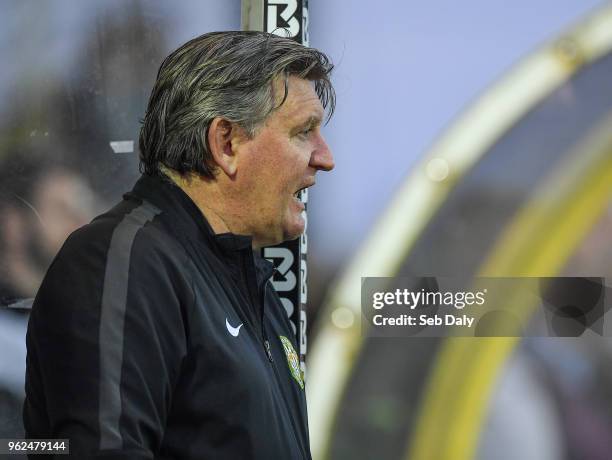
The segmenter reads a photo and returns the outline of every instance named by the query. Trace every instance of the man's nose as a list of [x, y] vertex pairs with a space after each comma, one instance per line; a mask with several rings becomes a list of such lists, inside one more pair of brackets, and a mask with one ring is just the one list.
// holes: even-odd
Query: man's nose
[[334, 158], [332, 153], [325, 141], [321, 138], [319, 143], [316, 149], [312, 152], [311, 157], [310, 166], [318, 170], [331, 171], [335, 166]]

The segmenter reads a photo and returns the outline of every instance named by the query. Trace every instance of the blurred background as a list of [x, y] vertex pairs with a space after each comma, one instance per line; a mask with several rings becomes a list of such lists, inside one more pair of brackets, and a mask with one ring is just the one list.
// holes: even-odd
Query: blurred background
[[[433, 1], [429, 2], [309, 0], [310, 44], [327, 53], [336, 65], [337, 112], [323, 131], [337, 159], [334, 173], [321, 175], [309, 195], [309, 322], [308, 391], [311, 438], [314, 459], [609, 459], [612, 451], [612, 350], [609, 339], [588, 336], [572, 339], [372, 339], [359, 325], [359, 291], [362, 276], [591, 276], [612, 277], [612, 4], [599, 0]], [[160, 61], [180, 44], [206, 31], [240, 29], [240, 0], [126, 0], [70, 1], [4, 0], [0, 22], [0, 148], [0, 305], [0, 333], [0, 438], [23, 436], [21, 420], [27, 308], [52, 258], [70, 232], [119, 200], [138, 177], [137, 142], [139, 125]]]

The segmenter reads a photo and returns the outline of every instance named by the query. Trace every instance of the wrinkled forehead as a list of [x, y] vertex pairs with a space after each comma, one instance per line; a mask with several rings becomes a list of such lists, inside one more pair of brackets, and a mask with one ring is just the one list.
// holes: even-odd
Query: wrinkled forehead
[[[275, 112], [278, 116], [291, 121], [299, 121], [303, 119], [316, 119], [320, 123], [324, 115], [324, 109], [320, 100], [315, 90], [315, 82], [292, 75], [287, 78], [281, 77], [277, 78], [274, 83], [274, 93], [277, 104], [283, 103]], [[287, 94], [284, 103], [285, 91], [285, 83], [287, 86]]]

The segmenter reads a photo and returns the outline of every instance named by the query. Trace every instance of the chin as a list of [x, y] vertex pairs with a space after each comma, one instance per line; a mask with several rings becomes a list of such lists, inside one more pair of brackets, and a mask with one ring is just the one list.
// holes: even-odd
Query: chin
[[303, 231], [303, 226], [301, 231], [296, 230], [295, 228], [291, 230], [285, 228], [282, 233], [278, 233], [274, 235], [268, 233], [265, 237], [261, 237], [256, 239], [255, 248], [269, 247], [278, 245], [288, 241], [296, 240], [302, 235]]
[[284, 234], [282, 240], [279, 244], [283, 242], [290, 241], [298, 239], [302, 235], [304, 230], [303, 227], [301, 229], [297, 229], [295, 228], [291, 229], [287, 229]]
[[284, 241], [288, 241], [297, 239], [304, 233], [305, 227], [305, 223], [301, 216], [295, 221], [290, 225], [285, 228], [284, 237]]
[[283, 240], [284, 242], [288, 241], [292, 241], [297, 239], [301, 236], [303, 232], [297, 233], [297, 235], [294, 231], [294, 233], [290, 233], [286, 235], [285, 236]]

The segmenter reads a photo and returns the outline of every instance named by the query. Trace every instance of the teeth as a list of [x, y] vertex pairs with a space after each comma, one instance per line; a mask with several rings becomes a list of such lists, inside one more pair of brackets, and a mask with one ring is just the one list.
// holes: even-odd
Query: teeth
[[308, 186], [304, 186], [306, 187], [303, 187], [294, 193], [294, 195], [296, 198], [299, 197], [300, 192], [302, 192], [304, 190], [308, 189]]

